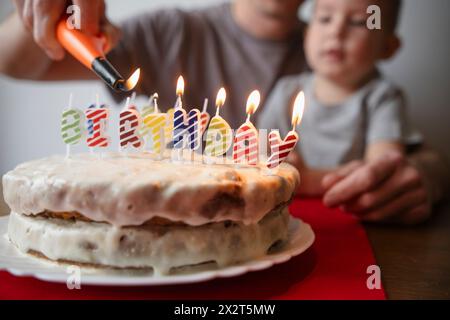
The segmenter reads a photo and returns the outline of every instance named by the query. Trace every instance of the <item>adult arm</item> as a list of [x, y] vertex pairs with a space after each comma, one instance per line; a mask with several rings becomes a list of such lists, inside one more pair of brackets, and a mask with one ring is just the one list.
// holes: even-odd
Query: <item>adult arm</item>
[[323, 183], [326, 192], [323, 199], [325, 205], [332, 207], [341, 206], [345, 211], [355, 214], [365, 221], [389, 221], [407, 224], [413, 224], [421, 222], [430, 217], [432, 212], [432, 205], [448, 194], [450, 178], [450, 168], [447, 160], [437, 152], [427, 147], [423, 147], [406, 157], [396, 152], [390, 152], [372, 161], [360, 165], [357, 169], [345, 174], [340, 175], [333, 173], [324, 178]]

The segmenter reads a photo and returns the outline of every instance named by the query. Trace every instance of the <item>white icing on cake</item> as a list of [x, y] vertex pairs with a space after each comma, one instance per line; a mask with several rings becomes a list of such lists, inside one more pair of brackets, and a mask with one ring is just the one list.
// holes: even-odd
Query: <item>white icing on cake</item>
[[286, 208], [276, 210], [265, 217], [258, 223], [246, 226], [240, 223], [228, 224], [224, 222], [205, 225], [196, 227], [190, 226], [147, 226], [119, 228], [106, 223], [76, 221], [76, 222], [59, 219], [50, 219], [39, 217], [30, 217], [12, 212], [9, 218], [8, 235], [11, 241], [23, 252], [37, 252], [52, 260], [64, 260], [70, 262], [95, 264], [101, 267], [136, 268], [152, 267], [158, 273], [168, 273], [171, 268], [213, 261], [217, 262], [219, 267], [242, 261], [253, 259], [266, 254], [268, 249], [277, 241], [285, 241], [288, 236], [289, 213]]
[[4, 198], [12, 211], [28, 215], [34, 215], [45, 211], [62, 212], [77, 212], [94, 221], [107, 222], [116, 226], [133, 226], [140, 225], [154, 217], [160, 217], [175, 221], [180, 221], [194, 226], [227, 220], [237, 221], [246, 225], [255, 224], [274, 208], [290, 200], [299, 182], [299, 175], [296, 169], [287, 164], [282, 164], [277, 171], [271, 173], [262, 165], [256, 167], [229, 165], [207, 165], [199, 162], [191, 163], [172, 163], [169, 159], [155, 160], [148, 154], [137, 154], [123, 155], [113, 153], [102, 156], [86, 154], [74, 155], [68, 159], [62, 156], [55, 156], [23, 163], [3, 176]]

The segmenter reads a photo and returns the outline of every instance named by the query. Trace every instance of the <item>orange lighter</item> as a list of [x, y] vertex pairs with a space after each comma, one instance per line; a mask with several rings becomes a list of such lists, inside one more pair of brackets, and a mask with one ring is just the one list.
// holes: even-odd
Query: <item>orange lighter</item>
[[73, 56], [84, 65], [95, 73], [112, 88], [117, 91], [127, 92], [133, 89], [136, 85], [139, 79], [140, 73], [140, 69], [135, 70], [131, 76], [126, 81], [105, 57], [104, 50], [106, 43], [106, 38], [103, 36], [96, 37], [85, 34], [81, 31], [67, 27], [66, 19], [62, 19], [58, 24], [57, 29], [57, 37], [62, 46]]

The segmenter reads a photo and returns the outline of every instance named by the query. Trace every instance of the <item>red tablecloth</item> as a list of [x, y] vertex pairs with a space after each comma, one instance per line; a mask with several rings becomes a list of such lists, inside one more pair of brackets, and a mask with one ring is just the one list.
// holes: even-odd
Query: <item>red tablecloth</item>
[[236, 278], [218, 279], [203, 283], [174, 286], [142, 287], [96, 287], [84, 286], [79, 290], [68, 290], [65, 284], [48, 283], [31, 278], [15, 277], [6, 272], [0, 272], [0, 299], [385, 299], [384, 289], [369, 290], [366, 285], [368, 275], [366, 271], [368, 266], [376, 263], [364, 229], [353, 217], [338, 210], [331, 210], [324, 207], [318, 199], [295, 199], [290, 208], [293, 215], [301, 218], [311, 225], [316, 235], [316, 240], [312, 247], [304, 253], [288, 262], [263, 271], [253, 272]]

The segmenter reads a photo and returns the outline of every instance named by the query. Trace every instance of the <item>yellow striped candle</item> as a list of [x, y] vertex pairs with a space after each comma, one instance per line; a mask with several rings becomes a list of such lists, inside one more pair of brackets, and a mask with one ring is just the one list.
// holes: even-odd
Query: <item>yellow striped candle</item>
[[[144, 119], [149, 115], [154, 113], [154, 109], [153, 105], [147, 105], [149, 106], [144, 106], [141, 112], [141, 116], [143, 120]], [[140, 131], [140, 135], [145, 139], [150, 132], [150, 128], [143, 122], [141, 124]]]
[[154, 153], [160, 155], [164, 149], [162, 146], [164, 137], [164, 129], [166, 125], [167, 121], [167, 114], [159, 112], [158, 105], [158, 94], [154, 93], [150, 99], [152, 100], [152, 106], [146, 107], [143, 111], [143, 126], [141, 132], [146, 135], [150, 134], [152, 142], [152, 149]]
[[163, 136], [162, 134], [167, 122], [167, 114], [158, 112], [158, 113], [149, 114], [144, 118], [143, 123], [149, 130], [152, 142], [152, 148], [153, 152], [157, 154], [161, 154], [163, 149], [162, 147], [163, 141]]
[[174, 114], [175, 110], [174, 108], [169, 108], [166, 113], [167, 117], [167, 121], [165, 126], [164, 129], [164, 137], [166, 142], [168, 143], [172, 141], [173, 135], [173, 134]]
[[214, 116], [211, 120], [206, 135], [206, 140], [205, 155], [217, 157], [221, 156], [226, 153], [231, 146], [233, 137], [231, 128], [229, 124], [220, 116]]
[[157, 103], [158, 95], [159, 94], [155, 93], [150, 97], [149, 96], [148, 105], [144, 106], [140, 114], [141, 114], [142, 121], [140, 126], [139, 133], [142, 138], [144, 142], [144, 150], [147, 144], [148, 136], [150, 133], [150, 129], [144, 122], [145, 117], [155, 112], [155, 106]]
[[206, 133], [206, 140], [205, 155], [217, 157], [221, 156], [227, 152], [230, 147], [232, 143], [232, 132], [231, 128], [227, 122], [219, 115], [220, 109], [224, 104], [226, 99], [226, 90], [222, 87], [218, 92], [216, 99], [216, 115], [211, 119], [210, 124]]

